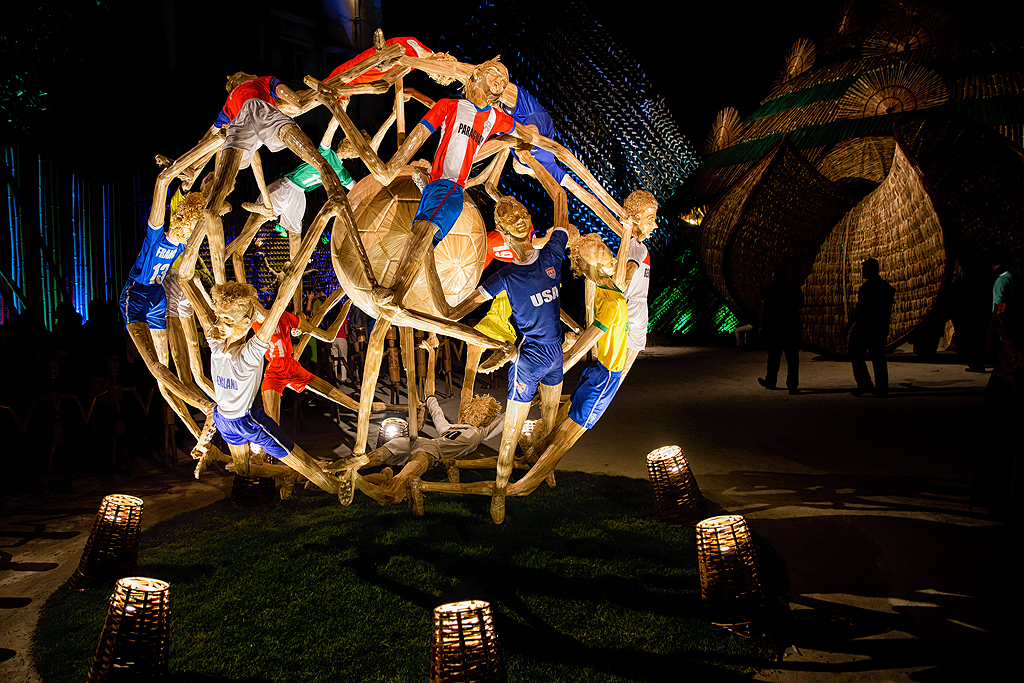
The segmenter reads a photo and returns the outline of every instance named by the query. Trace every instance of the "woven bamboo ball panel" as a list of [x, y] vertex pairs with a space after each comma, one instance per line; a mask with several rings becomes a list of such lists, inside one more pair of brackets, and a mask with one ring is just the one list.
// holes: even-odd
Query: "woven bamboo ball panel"
[[750, 623], [757, 620], [763, 601], [763, 592], [757, 572], [752, 538], [744, 517], [737, 515], [727, 515], [705, 519], [696, 525], [696, 537], [702, 597], [709, 620], [713, 623], [726, 625]]
[[430, 683], [490, 683], [504, 682], [506, 678], [505, 668], [498, 647], [498, 640], [489, 603], [483, 601], [472, 600], [438, 606], [434, 609], [429, 676]]
[[996, 263], [1019, 270], [1024, 264], [1024, 204], [1021, 200], [1021, 189], [1024, 185], [1024, 161], [1019, 152], [1002, 136], [986, 127], [965, 121], [924, 116], [907, 116], [898, 118], [895, 130], [896, 136], [927, 180], [932, 199], [950, 237], [950, 247], [966, 269], [987, 274]]
[[[408, 168], [385, 189], [372, 175], [360, 181], [349, 195], [350, 202], [356, 202], [353, 208], [358, 229], [378, 282], [384, 286], [390, 286], [410, 233], [421, 195]], [[483, 267], [486, 245], [486, 229], [477, 207], [467, 192], [464, 196], [463, 211], [453, 227], [434, 251], [436, 267], [449, 304], [458, 304], [477, 287]], [[344, 240], [344, 230], [332, 230], [332, 261], [339, 281], [356, 306], [371, 315], [375, 315], [369, 286], [357, 253], [349, 240]], [[419, 270], [403, 302], [404, 307], [430, 314], [437, 313], [430, 298], [424, 274]]]
[[113, 582], [134, 572], [137, 565], [143, 501], [137, 497], [120, 494], [106, 496], [102, 501], [77, 569], [69, 584], [70, 590], [84, 590], [95, 584]]
[[167, 673], [169, 641], [169, 585], [162, 581], [140, 577], [130, 577], [119, 580], [113, 592], [88, 679], [89, 683], [98, 683], [102, 681], [131, 681], [148, 680], [161, 677]]
[[869, 257], [879, 260], [882, 277], [896, 289], [888, 340], [889, 345], [897, 344], [909, 334], [934, 307], [941, 287], [947, 276], [947, 260], [945, 236], [934, 206], [918, 173], [903, 151], [897, 146], [892, 167], [886, 180], [845, 215], [834, 228], [817, 256], [812, 272], [804, 281], [805, 307], [803, 313], [805, 345], [842, 354], [846, 348], [845, 328], [857, 303], [857, 291], [862, 283], [861, 262]]
[[833, 146], [814, 166], [828, 179], [836, 182], [848, 178], [864, 179], [877, 183], [883, 182], [891, 167], [895, 149], [895, 139], [890, 136], [866, 136], [849, 140]]
[[667, 446], [655, 450], [647, 455], [647, 466], [655, 500], [656, 513], [659, 520], [668, 524], [680, 526], [690, 526], [703, 519], [706, 513], [705, 500], [679, 446]]
[[242, 507], [257, 507], [270, 504], [276, 500], [277, 496], [273, 478], [265, 477], [247, 477], [236, 474], [232, 484], [231, 500], [232, 504]]
[[799, 283], [810, 273], [821, 246], [836, 223], [854, 203], [853, 198], [845, 194], [840, 187], [823, 176], [800, 155], [789, 143], [784, 141], [748, 198], [734, 225], [726, 256], [725, 276], [733, 298], [746, 310], [758, 310], [763, 288], [772, 281], [775, 266], [787, 265], [793, 282]]

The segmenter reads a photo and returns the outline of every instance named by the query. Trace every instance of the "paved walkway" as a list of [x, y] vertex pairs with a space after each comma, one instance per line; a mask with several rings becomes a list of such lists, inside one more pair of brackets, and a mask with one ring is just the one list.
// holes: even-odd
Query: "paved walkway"
[[[1011, 557], [1018, 530], [996, 523], [967, 505], [974, 457], [978, 456], [982, 399], [988, 375], [969, 374], [950, 356], [926, 363], [904, 352], [890, 357], [891, 395], [884, 399], [851, 396], [850, 366], [801, 353], [802, 396], [761, 389], [754, 379], [763, 372], [764, 354], [723, 349], [653, 348], [639, 360], [606, 416], [563, 460], [559, 468], [646, 478], [645, 453], [667, 444], [681, 444], [705, 496], [723, 511], [744, 515], [787, 567], [793, 620], [781, 637], [789, 646], [777, 669], [761, 672], [757, 680], [808, 683], [823, 681], [935, 681], [966, 677], [982, 680], [1008, 669], [1010, 624], [1020, 605], [1019, 564]], [[134, 476], [76, 479], [75, 494], [43, 501], [31, 494], [8, 495], [0, 512], [0, 680], [23, 683], [39, 680], [30, 664], [30, 640], [41, 604], [74, 572], [101, 497], [114, 491], [145, 498], [144, 527], [227, 496], [230, 478], [213, 472], [194, 482], [187, 465], [177, 470], [138, 466]], [[313, 454], [327, 455], [340, 438], [337, 426], [306, 409], [306, 431], [295, 435]], [[454, 400], [441, 402], [451, 417]]]

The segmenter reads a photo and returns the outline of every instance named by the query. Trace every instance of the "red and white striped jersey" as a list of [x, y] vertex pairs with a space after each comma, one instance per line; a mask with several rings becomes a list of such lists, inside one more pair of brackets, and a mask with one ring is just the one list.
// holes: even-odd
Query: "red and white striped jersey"
[[421, 121], [432, 133], [441, 127], [442, 135], [430, 174], [430, 180], [448, 179], [463, 188], [468, 177], [477, 149], [492, 135], [511, 133], [515, 128], [515, 121], [508, 115], [489, 106], [479, 110], [469, 99], [442, 99], [436, 103]]

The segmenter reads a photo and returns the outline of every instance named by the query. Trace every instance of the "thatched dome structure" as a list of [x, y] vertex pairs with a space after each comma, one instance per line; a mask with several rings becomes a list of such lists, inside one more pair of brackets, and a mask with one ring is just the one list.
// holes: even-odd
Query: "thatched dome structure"
[[785, 264], [805, 292], [804, 339], [806, 347], [839, 354], [846, 352], [845, 328], [861, 282], [860, 261], [870, 256], [880, 260], [883, 276], [898, 290], [889, 343], [898, 344], [932, 312], [958, 258], [965, 270], [982, 273], [996, 262], [1024, 266], [1024, 236], [1020, 206], [1024, 175], [1024, 76], [1019, 67], [1020, 46], [962, 34], [951, 15], [922, 3], [881, 2], [871, 18], [847, 2], [829, 39], [818, 46], [803, 38], [789, 51], [773, 91], [753, 114], [739, 122], [731, 111], [719, 116], [709, 137], [709, 155], [693, 180], [693, 202], [709, 204], [698, 239], [704, 268], [713, 285], [737, 310], [754, 311], [776, 265]]

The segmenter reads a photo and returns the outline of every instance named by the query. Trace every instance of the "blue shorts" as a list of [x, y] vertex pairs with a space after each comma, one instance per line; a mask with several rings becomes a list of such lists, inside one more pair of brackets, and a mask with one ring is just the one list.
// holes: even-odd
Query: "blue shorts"
[[[531, 156], [550, 173], [556, 183], [561, 183], [567, 172], [557, 163], [554, 153], [534, 146], [530, 151]], [[535, 125], [542, 136], [554, 140], [557, 135], [550, 115], [545, 112], [541, 114], [533, 114], [523, 121], [523, 125]], [[515, 151], [513, 153], [517, 160], [524, 165], [526, 165]]]
[[126, 323], [145, 322], [151, 330], [166, 330], [166, 295], [162, 284], [144, 285], [133, 279], [129, 279], [120, 297], [120, 312]]
[[561, 343], [556, 343], [544, 345], [532, 343], [524, 340], [519, 347], [519, 355], [508, 374], [509, 386], [508, 399], [520, 402], [530, 402], [536, 396], [539, 384], [550, 386], [560, 385], [563, 378], [563, 356]]
[[273, 457], [279, 459], [290, 454], [296, 445], [284, 434], [279, 425], [258, 406], [254, 405], [247, 414], [239, 418], [230, 419], [222, 416], [219, 409], [215, 409], [213, 415], [215, 425], [226, 443], [230, 445], [246, 445], [250, 443], [256, 444]]
[[623, 373], [610, 371], [599, 362], [595, 362], [585, 368], [576, 388], [571, 397], [571, 404], [569, 416], [575, 423], [589, 429], [594, 426], [610, 403], [621, 383]]
[[439, 179], [428, 184], [424, 190], [414, 221], [424, 220], [438, 227], [438, 231], [434, 235], [432, 246], [435, 248], [449, 232], [461, 214], [464, 202], [463, 197], [464, 187], [446, 179]]

